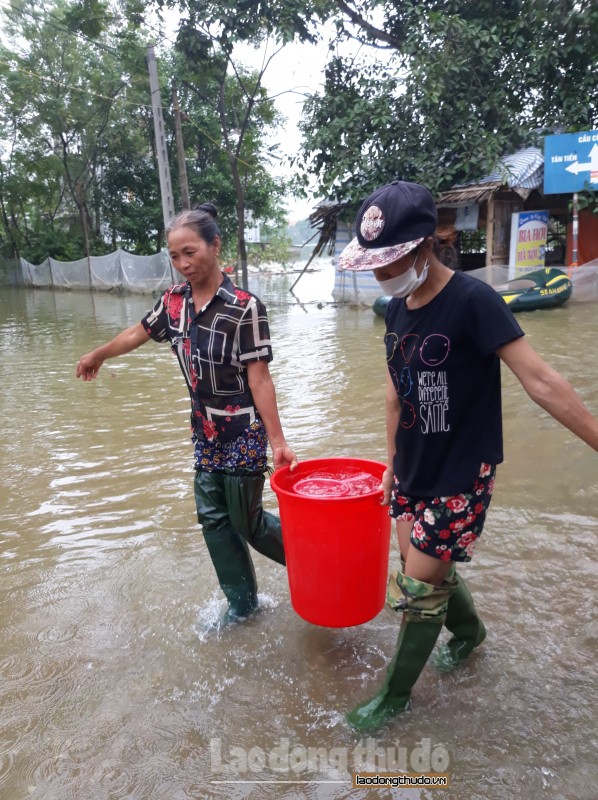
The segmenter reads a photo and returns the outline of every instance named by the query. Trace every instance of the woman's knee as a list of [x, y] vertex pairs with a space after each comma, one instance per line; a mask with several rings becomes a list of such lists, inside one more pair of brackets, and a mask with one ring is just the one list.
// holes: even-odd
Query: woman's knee
[[414, 579], [438, 586], [441, 586], [447, 575], [453, 566], [452, 561], [445, 561], [426, 554], [420, 551], [414, 546], [410, 544], [406, 554], [404, 572], [405, 575]]

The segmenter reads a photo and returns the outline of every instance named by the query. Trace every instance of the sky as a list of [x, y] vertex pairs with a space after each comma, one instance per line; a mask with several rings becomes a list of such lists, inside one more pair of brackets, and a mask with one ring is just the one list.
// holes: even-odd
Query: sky
[[[315, 93], [323, 84], [323, 75], [325, 66], [329, 58], [328, 42], [334, 38], [335, 27], [331, 24], [320, 29], [322, 41], [316, 45], [294, 43], [287, 45], [272, 59], [263, 77], [263, 82], [272, 98], [274, 97], [278, 109], [286, 118], [286, 125], [275, 133], [273, 141], [278, 141], [285, 155], [293, 155], [298, 152], [301, 140], [301, 135], [298, 126], [301, 115], [303, 98], [300, 93]], [[289, 222], [294, 222], [306, 219], [322, 197], [313, 195], [307, 200], [289, 199], [287, 204]], [[260, 69], [265, 54], [273, 53], [273, 45], [256, 49], [246, 45], [235, 48], [234, 55], [242, 63]], [[343, 55], [356, 56], [358, 52], [367, 57], [367, 52], [357, 41], [349, 40], [339, 45], [339, 52]], [[377, 50], [374, 56], [378, 61], [392, 56]], [[281, 169], [280, 175], [290, 177], [289, 167]]]
[[[277, 108], [286, 119], [285, 123], [276, 133], [272, 140], [279, 143], [281, 152], [287, 157], [298, 153], [301, 140], [301, 136], [298, 126], [305, 93], [314, 93], [322, 84], [324, 68], [328, 57], [326, 45], [289, 44], [273, 57], [264, 74], [263, 81], [270, 97], [274, 98]], [[287, 205], [289, 222], [293, 223], [307, 218], [320, 198], [312, 197], [307, 200], [288, 199]], [[242, 63], [259, 68], [262, 63], [265, 51], [267, 55], [273, 52], [272, 47], [256, 49], [248, 46], [236, 48], [235, 55]], [[281, 164], [279, 174], [284, 177], [290, 177], [291, 173], [289, 167]]]
[[[327, 39], [318, 45], [295, 43], [285, 45], [282, 49], [278, 48], [271, 42], [256, 48], [248, 44], [236, 45], [233, 56], [239, 63], [260, 70], [265, 57], [280, 49], [272, 58], [263, 76], [263, 82], [270, 97], [274, 98], [276, 106], [286, 121], [273, 135], [272, 142], [279, 143], [281, 155], [292, 156], [298, 153], [301, 140], [301, 135], [298, 127], [304, 98], [302, 94], [315, 92], [322, 85], [324, 68], [328, 58]], [[317, 197], [301, 200], [289, 197], [287, 201], [288, 217], [290, 223], [306, 219], [321, 198]], [[179, 17], [171, 10], [166, 13], [163, 23], [169, 40], [175, 40]], [[284, 178], [292, 177], [289, 166], [281, 163], [280, 168], [273, 170]], [[320, 31], [323, 38], [333, 34], [333, 27], [328, 32], [325, 26]]]

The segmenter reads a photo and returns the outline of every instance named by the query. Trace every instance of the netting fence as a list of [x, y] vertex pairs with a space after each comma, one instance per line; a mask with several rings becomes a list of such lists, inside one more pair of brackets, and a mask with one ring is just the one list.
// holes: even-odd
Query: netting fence
[[18, 259], [11, 259], [0, 256], [0, 284], [7, 285], [17, 285], [22, 284], [22, 273], [21, 266]]
[[[20, 262], [4, 260], [0, 262], [0, 278], [2, 282], [36, 288], [45, 288], [123, 292], [157, 295], [173, 284], [180, 282], [181, 278], [172, 266], [166, 250], [151, 256], [137, 256], [120, 250], [110, 254], [86, 258], [70, 262], [64, 262], [49, 258], [37, 266], [21, 258]], [[380, 295], [380, 289], [371, 272], [341, 272], [336, 270], [333, 297], [336, 302], [355, 304], [372, 304]], [[572, 269], [560, 268], [569, 275], [573, 284], [572, 300], [581, 302], [598, 300], [598, 258], [581, 266]], [[495, 266], [473, 270], [468, 273], [496, 287], [509, 279], [509, 266]]]
[[160, 292], [181, 279], [174, 270], [166, 251], [150, 256], [137, 256], [119, 249], [114, 253], [66, 262], [50, 258], [38, 265], [34, 265], [22, 258], [20, 259], [21, 279], [16, 282], [29, 287], [80, 290], [112, 291], [155, 294]]

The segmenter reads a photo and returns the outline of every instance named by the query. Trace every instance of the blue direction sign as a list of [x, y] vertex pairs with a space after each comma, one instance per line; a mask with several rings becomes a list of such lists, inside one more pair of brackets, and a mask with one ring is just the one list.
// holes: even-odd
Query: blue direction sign
[[545, 137], [544, 160], [544, 193], [548, 194], [577, 192], [589, 187], [598, 190], [598, 130], [584, 132], [549, 136]]

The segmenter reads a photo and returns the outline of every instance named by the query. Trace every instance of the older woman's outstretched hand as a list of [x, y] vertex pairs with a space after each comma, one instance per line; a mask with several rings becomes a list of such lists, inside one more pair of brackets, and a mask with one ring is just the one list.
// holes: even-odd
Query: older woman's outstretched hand
[[93, 351], [81, 357], [77, 363], [76, 372], [76, 377], [81, 378], [85, 381], [90, 381], [96, 377], [100, 368], [103, 363], [103, 359], [97, 357]]

